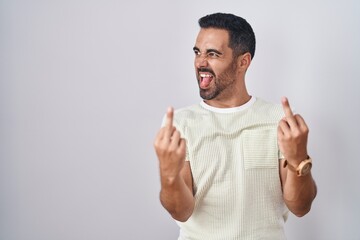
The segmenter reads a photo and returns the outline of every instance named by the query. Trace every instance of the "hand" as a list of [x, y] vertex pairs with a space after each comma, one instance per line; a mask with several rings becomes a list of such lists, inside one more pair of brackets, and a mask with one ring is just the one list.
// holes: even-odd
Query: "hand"
[[159, 160], [160, 168], [160, 175], [166, 179], [171, 181], [177, 177], [180, 173], [183, 167], [185, 162], [186, 148], [185, 139], [181, 138], [180, 133], [173, 125], [173, 120], [174, 112], [173, 108], [169, 107], [167, 111], [166, 118], [165, 126], [161, 128], [155, 140], [154, 145], [155, 150]]
[[300, 115], [296, 114], [294, 115], [290, 107], [288, 99], [284, 96], [281, 101], [284, 110], [285, 116], [279, 123], [278, 128], [278, 142], [280, 149], [284, 156], [287, 161], [293, 166], [298, 166], [300, 162], [308, 157], [307, 150], [308, 128], [304, 120]]

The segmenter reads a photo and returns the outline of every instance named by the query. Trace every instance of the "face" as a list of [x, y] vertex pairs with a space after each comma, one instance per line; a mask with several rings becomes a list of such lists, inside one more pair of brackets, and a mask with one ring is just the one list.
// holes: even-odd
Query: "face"
[[224, 97], [227, 95], [231, 94], [236, 78], [237, 66], [232, 54], [232, 49], [228, 47], [229, 41], [229, 35], [227, 31], [220, 29], [208, 28], [206, 29], [201, 29], [196, 40], [194, 49], [195, 57], [195, 69], [201, 96], [204, 100], [209, 100]]

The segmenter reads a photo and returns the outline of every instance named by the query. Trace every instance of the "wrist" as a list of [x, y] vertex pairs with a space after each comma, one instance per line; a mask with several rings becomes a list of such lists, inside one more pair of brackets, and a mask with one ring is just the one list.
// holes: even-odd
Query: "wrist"
[[290, 164], [295, 167], [296, 166], [298, 166], [302, 161], [307, 159], [310, 158], [308, 154], [306, 153], [302, 153], [304, 154], [300, 154], [295, 156], [287, 157], [285, 155], [286, 161], [287, 159], [288, 164]]
[[170, 175], [161, 175], [161, 183], [162, 187], [173, 187], [180, 179], [179, 180], [180, 176], [181, 175], [174, 175], [176, 176]]
[[300, 177], [301, 176], [305, 176], [310, 173], [312, 166], [312, 160], [308, 155], [304, 160], [300, 161], [297, 165], [292, 165], [292, 163], [286, 159], [284, 160], [283, 167], [286, 168]]

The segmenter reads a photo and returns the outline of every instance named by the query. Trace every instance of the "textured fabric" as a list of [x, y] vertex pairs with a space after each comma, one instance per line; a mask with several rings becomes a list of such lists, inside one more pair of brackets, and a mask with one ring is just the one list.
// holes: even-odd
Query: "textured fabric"
[[238, 108], [222, 109], [214, 108], [203, 103], [177, 110], [174, 116], [174, 124], [186, 140], [187, 148], [186, 158], [190, 163], [194, 182], [195, 202], [195, 210], [186, 223], [177, 222], [180, 228], [179, 240], [240, 240], [267, 239], [272, 240], [285, 239], [283, 226], [288, 211], [283, 201], [279, 173], [279, 159], [280, 155], [277, 142], [277, 125], [283, 114], [281, 106], [268, 103], [262, 100], [253, 98], [249, 102]]

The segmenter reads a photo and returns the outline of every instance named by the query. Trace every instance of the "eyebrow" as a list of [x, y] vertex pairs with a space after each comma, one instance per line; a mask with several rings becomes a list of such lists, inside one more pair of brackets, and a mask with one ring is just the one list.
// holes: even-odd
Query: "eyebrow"
[[[224, 54], [219, 51], [215, 49], [208, 49], [207, 48], [206, 53], [214, 52], [220, 55], [222, 55]], [[197, 47], [193, 47], [193, 50], [196, 51], [196, 50], [199, 51], [201, 50]]]

